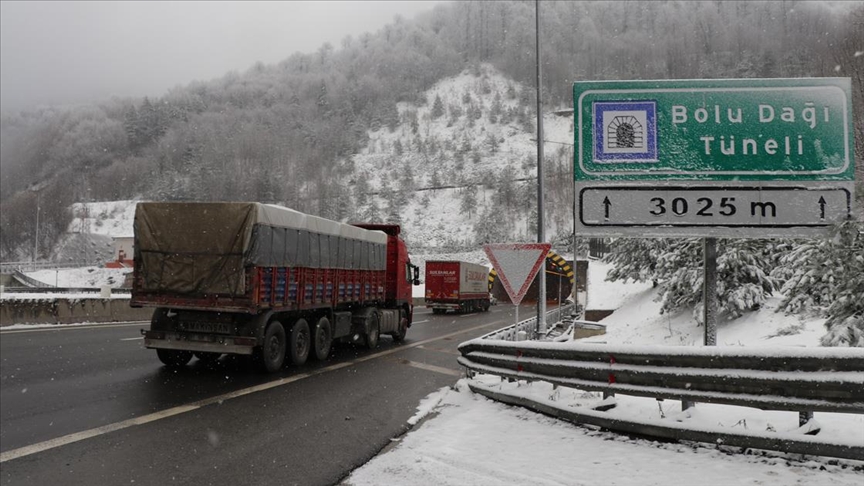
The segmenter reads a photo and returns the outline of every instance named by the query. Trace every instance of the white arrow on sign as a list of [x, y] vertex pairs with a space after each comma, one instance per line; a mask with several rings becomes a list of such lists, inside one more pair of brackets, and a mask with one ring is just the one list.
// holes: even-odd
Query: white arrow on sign
[[512, 302], [518, 305], [521, 301], [545, 260], [548, 253], [551, 248], [551, 244], [545, 243], [512, 243], [510, 244], [496, 244], [484, 245], [484, 250], [491, 262]]

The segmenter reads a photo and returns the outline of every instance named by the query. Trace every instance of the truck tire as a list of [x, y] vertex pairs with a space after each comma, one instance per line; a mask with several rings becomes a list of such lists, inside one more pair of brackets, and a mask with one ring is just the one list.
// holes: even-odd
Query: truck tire
[[378, 346], [380, 335], [380, 327], [379, 318], [377, 313], [373, 313], [370, 317], [371, 321], [368, 332], [365, 339], [367, 348], [370, 349], [376, 349]]
[[433, 308], [433, 314], [442, 314], [446, 312], [444, 309], [437, 308]]
[[171, 368], [179, 368], [185, 366], [191, 359], [194, 354], [190, 351], [174, 350], [166, 349], [157, 349], [157, 355], [160, 361], [168, 367]]
[[400, 311], [400, 321], [398, 327], [398, 331], [391, 334], [394, 342], [399, 343], [403, 342], [407, 334], [408, 322], [406, 310], [402, 309]]
[[301, 365], [306, 362], [310, 353], [311, 343], [310, 329], [307, 321], [301, 318], [297, 320], [291, 328], [289, 335], [288, 352], [291, 362], [295, 365]]
[[321, 317], [316, 323], [314, 331], [312, 335], [314, 348], [314, 356], [319, 360], [326, 360], [330, 353], [332, 344], [332, 331], [329, 320], [325, 317]]
[[281, 369], [284, 365], [286, 350], [286, 335], [284, 327], [278, 320], [273, 320], [268, 325], [265, 332], [260, 354], [260, 363], [264, 370], [268, 372], [275, 372]]

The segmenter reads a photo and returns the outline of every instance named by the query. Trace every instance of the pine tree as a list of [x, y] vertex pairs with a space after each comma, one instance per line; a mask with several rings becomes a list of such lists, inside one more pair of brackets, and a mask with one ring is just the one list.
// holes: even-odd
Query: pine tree
[[444, 105], [439, 95], [436, 94], [431, 113], [432, 118], [437, 119], [444, 115], [445, 110]]
[[847, 346], [864, 347], [864, 234], [864, 224], [850, 221], [836, 226], [831, 230], [831, 239], [804, 242], [782, 260], [781, 265], [796, 269], [781, 290], [786, 295], [778, 310], [797, 313], [810, 311], [829, 316], [825, 324], [829, 332], [821, 338], [824, 346]]
[[377, 203], [374, 197], [370, 198], [368, 204], [362, 209], [360, 217], [363, 222], [372, 223], [378, 223], [382, 222], [380, 219], [380, 211]]
[[500, 94], [499, 92], [496, 92], [493, 102], [489, 112], [488, 118], [490, 122], [494, 124], [498, 123], [502, 116], [504, 109]]
[[622, 238], [617, 238], [610, 243], [610, 252], [604, 257], [604, 261], [612, 264], [612, 268], [607, 272], [606, 281], [621, 281], [626, 282], [630, 280], [637, 282], [656, 281], [656, 269], [659, 257], [666, 252], [670, 244], [668, 239]]
[[479, 217], [474, 226], [475, 238], [475, 244], [480, 245], [505, 242], [508, 233], [505, 212], [497, 208], [487, 208]]
[[496, 136], [495, 136], [490, 132], [486, 138], [486, 143], [489, 148], [491, 154], [497, 154], [499, 147], [499, 142]]
[[835, 346], [864, 347], [864, 223], [847, 222], [835, 229], [835, 239], [833, 243], [834, 262], [839, 268], [839, 275], [835, 281], [836, 287], [834, 293], [835, 299], [827, 310], [828, 319], [825, 324], [829, 332], [820, 339], [823, 346]]
[[[661, 292], [659, 297], [662, 301], [661, 313], [668, 313], [692, 306], [697, 320], [701, 320], [704, 275], [702, 249], [702, 239], [620, 239], [613, 241], [610, 253], [604, 258], [614, 266], [607, 274], [607, 280], [653, 281], [661, 284]], [[766, 256], [766, 240], [720, 239], [718, 243], [717, 274], [717, 290], [718, 314], [730, 320], [759, 308], [777, 287], [777, 281], [767, 273], [771, 266]]]
[[476, 191], [474, 186], [469, 186], [463, 190], [461, 195], [460, 214], [468, 214], [469, 219], [472, 218], [477, 204], [476, 195]]

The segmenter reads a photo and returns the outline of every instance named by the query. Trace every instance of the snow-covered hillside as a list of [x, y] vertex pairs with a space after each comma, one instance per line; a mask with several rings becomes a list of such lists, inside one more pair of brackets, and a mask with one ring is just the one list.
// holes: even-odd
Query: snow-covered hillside
[[133, 237], [133, 224], [136, 200], [121, 200], [100, 202], [76, 203], [70, 208], [73, 218], [66, 230], [51, 253], [50, 261], [59, 262], [83, 262], [93, 265], [99, 265], [113, 259], [113, 239], [119, 237]]
[[[481, 239], [476, 230], [485, 220], [493, 226], [489, 231], [503, 240], [535, 240], [537, 231], [528, 223], [536, 209], [536, 120], [531, 89], [509, 80], [489, 65], [481, 65], [476, 72], [467, 70], [457, 76], [440, 81], [424, 94], [425, 104], [419, 105], [403, 102], [398, 104], [401, 123], [392, 129], [385, 126], [370, 132], [368, 146], [350, 159], [357, 177], [378, 195], [365, 204], [375, 204], [382, 220], [399, 218], [405, 229], [409, 243], [421, 247], [472, 247]], [[544, 147], [547, 163], [569, 172], [572, 162], [572, 117], [547, 114], [544, 118]], [[572, 229], [570, 199], [559, 201], [551, 188], [548, 198], [546, 233], [552, 237]], [[407, 193], [395, 215], [388, 208], [393, 193], [402, 190]], [[547, 181], [557, 177], [547, 173]], [[572, 185], [572, 175], [565, 178]]]

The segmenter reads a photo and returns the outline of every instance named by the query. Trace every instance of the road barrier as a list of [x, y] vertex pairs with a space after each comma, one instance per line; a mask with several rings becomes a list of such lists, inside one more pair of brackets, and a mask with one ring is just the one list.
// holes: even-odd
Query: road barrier
[[16, 324], [64, 324], [88, 322], [92, 323], [145, 320], [149, 321], [153, 312], [152, 308], [131, 308], [129, 296], [116, 295], [108, 299], [100, 298], [98, 291], [90, 297], [61, 297], [53, 296], [43, 299], [34, 298], [20, 299], [4, 297], [0, 304], [0, 328]]
[[[478, 373], [496, 375], [510, 380], [543, 381], [559, 386], [603, 393], [608, 396], [616, 394], [742, 406], [770, 410], [804, 411], [802, 417], [811, 417], [813, 411], [864, 414], [864, 348], [782, 348], [623, 346], [527, 341], [516, 342], [516, 332], [532, 328], [529, 320], [461, 344], [459, 362], [469, 370], [469, 376]], [[639, 433], [687, 440], [713, 442], [720, 439], [724, 444], [864, 460], [864, 447], [839, 446], [810, 437], [799, 439], [777, 436], [755, 441], [751, 436], [676, 430], [668, 433], [621, 419], [603, 418], [602, 412], [593, 411], [589, 414], [562, 412], [553, 415], [579, 422], [590, 423], [627, 433]], [[499, 400], [501, 393], [472, 384], [473, 390]], [[534, 403], [529, 407], [548, 414], [548, 404]], [[523, 405], [532, 400], [522, 397], [512, 397], [508, 400]]]
[[12, 273], [16, 271], [32, 271], [48, 269], [80, 268], [94, 266], [102, 266], [105, 262], [95, 261], [79, 261], [59, 262], [37, 261], [38, 262], [29, 261], [27, 262], [0, 262], [0, 273]]

